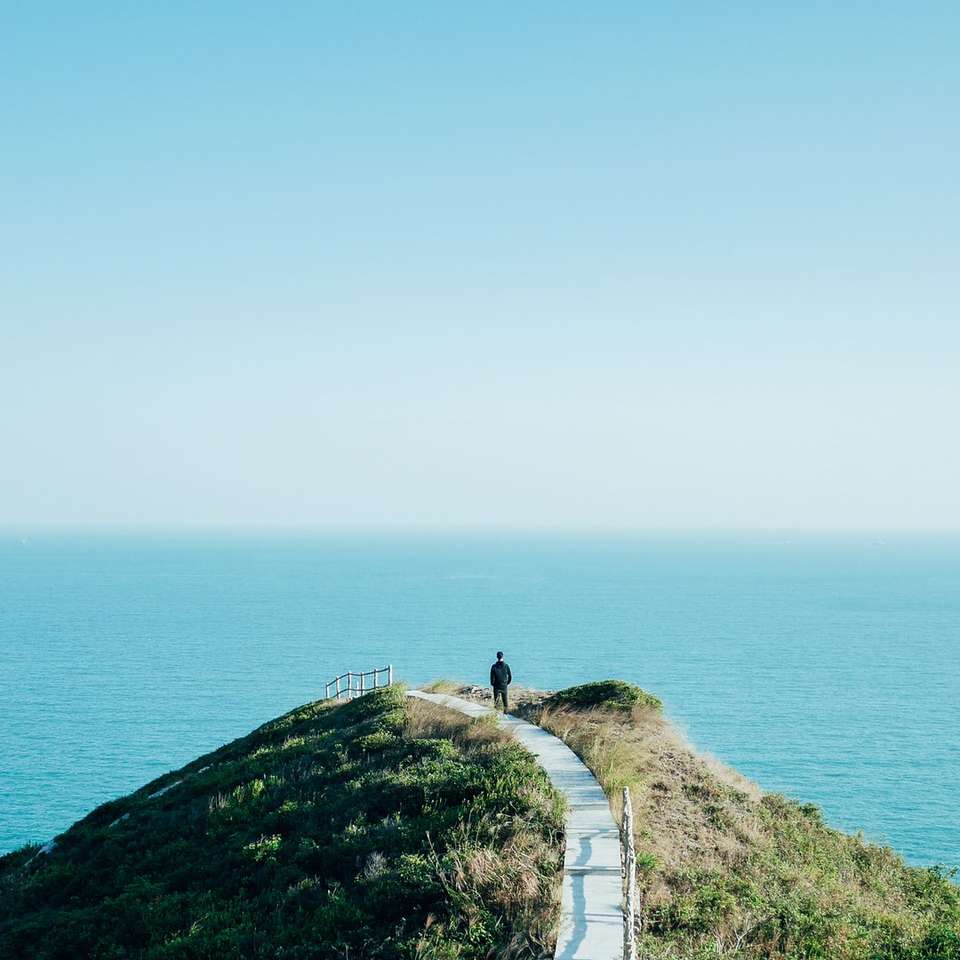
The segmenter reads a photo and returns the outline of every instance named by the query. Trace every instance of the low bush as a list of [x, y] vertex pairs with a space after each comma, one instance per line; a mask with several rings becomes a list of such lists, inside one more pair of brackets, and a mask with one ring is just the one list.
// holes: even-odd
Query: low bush
[[555, 693], [547, 699], [546, 703], [551, 706], [558, 707], [568, 706], [580, 709], [593, 707], [628, 711], [640, 706], [659, 710], [662, 705], [660, 700], [637, 686], [620, 680], [601, 680], [587, 683], [567, 688]]

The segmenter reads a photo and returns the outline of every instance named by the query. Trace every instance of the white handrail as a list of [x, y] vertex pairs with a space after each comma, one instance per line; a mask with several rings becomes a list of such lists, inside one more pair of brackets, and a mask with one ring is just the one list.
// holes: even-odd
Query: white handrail
[[625, 849], [624, 863], [626, 876], [626, 906], [624, 920], [624, 960], [636, 960], [636, 942], [635, 921], [637, 909], [636, 900], [636, 862], [632, 802], [629, 787], [623, 787], [623, 829]]
[[[360, 673], [349, 671], [326, 683], [324, 699], [353, 699], [381, 686], [389, 686], [393, 684], [393, 664]], [[366, 682], [369, 677], [373, 678], [372, 686]], [[385, 674], [386, 683], [381, 683], [381, 679]], [[346, 685], [341, 685], [344, 680]]]

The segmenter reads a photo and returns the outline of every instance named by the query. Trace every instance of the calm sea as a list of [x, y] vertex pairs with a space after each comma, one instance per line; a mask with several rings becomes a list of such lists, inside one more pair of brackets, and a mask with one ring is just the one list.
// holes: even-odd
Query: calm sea
[[0, 539], [0, 852], [53, 836], [91, 809], [321, 693], [324, 680], [341, 671], [393, 663], [398, 677], [413, 683], [446, 677], [484, 682], [493, 652], [503, 648], [518, 682], [548, 689], [608, 676], [627, 678], [658, 694], [695, 744], [735, 766], [766, 788], [818, 803], [832, 824], [893, 845], [915, 863], [960, 865], [960, 539], [713, 537], [353, 537], [338, 538], [12, 538]]

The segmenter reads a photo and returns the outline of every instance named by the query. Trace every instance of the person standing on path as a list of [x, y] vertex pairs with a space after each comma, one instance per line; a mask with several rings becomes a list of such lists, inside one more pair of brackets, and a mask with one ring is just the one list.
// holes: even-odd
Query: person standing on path
[[498, 697], [502, 699], [504, 714], [508, 709], [508, 686], [512, 681], [512, 675], [509, 665], [505, 662], [503, 652], [498, 651], [496, 655], [496, 662], [491, 666], [490, 675], [490, 680], [493, 691], [494, 706], [496, 710]]

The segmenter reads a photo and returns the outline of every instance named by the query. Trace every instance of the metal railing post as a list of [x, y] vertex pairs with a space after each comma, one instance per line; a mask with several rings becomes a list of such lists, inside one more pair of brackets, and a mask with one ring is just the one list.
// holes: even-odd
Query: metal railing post
[[623, 828], [625, 848], [626, 896], [626, 907], [624, 921], [624, 960], [636, 960], [636, 933], [635, 929], [636, 907], [636, 854], [635, 850], [633, 816], [631, 795], [628, 787], [623, 787]]

